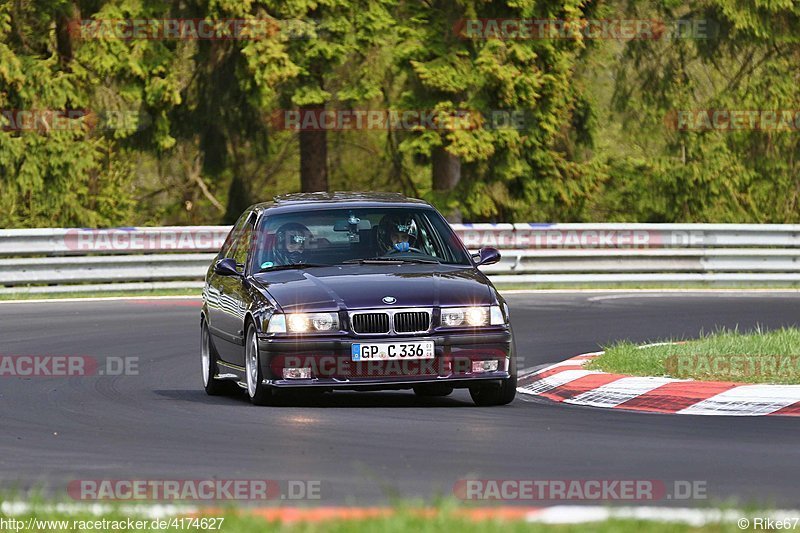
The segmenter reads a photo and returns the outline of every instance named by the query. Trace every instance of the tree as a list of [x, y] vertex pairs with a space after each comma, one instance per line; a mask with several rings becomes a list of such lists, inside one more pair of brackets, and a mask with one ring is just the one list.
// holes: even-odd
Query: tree
[[[393, 23], [390, 11], [392, 0], [291, 0], [267, 1], [268, 12], [277, 19], [279, 29], [274, 41], [253, 43], [246, 51], [250, 59], [254, 77], [263, 91], [267, 102], [275, 99], [283, 111], [296, 106], [303, 116], [310, 114], [318, 118], [329, 105], [344, 107], [380, 96], [381, 80], [380, 73], [370, 69], [370, 55], [389, 39]], [[325, 128], [315, 129], [301, 129], [299, 134], [301, 190], [305, 192], [328, 190], [327, 132]], [[274, 77], [277, 70], [275, 63], [260, 59], [262, 50], [267, 51], [270, 57], [280, 56], [280, 70], [290, 73], [278, 84], [263, 83], [267, 78]]]
[[[632, 2], [626, 4], [628, 17], [701, 22], [702, 33], [628, 43], [618, 68], [615, 100], [632, 138], [645, 136], [661, 140], [648, 148], [637, 182], [650, 189], [647, 194], [660, 201], [639, 207], [624, 201], [615, 208], [626, 217], [660, 221], [713, 222], [797, 222], [800, 202], [800, 143], [794, 130], [770, 126], [770, 113], [799, 109], [800, 87], [786, 71], [800, 59], [800, 6], [777, 2], [750, 5], [729, 0], [700, 0], [685, 4], [661, 1], [644, 4]], [[719, 112], [755, 117], [749, 125], [718, 128], [709, 121]], [[631, 165], [622, 158], [612, 163], [612, 173]], [[607, 200], [621, 197], [613, 188], [604, 195]], [[633, 195], [622, 190], [625, 197], [632, 199]]]
[[[569, 83], [584, 44], [579, 40], [496, 38], [486, 28], [477, 38], [464, 28], [474, 28], [475, 21], [511, 19], [578, 19], [587, 14], [582, 2], [554, 2], [546, 6], [534, 1], [496, 2], [437, 0], [425, 3], [407, 2], [399, 19], [404, 21], [404, 43], [398, 52], [399, 61], [409, 72], [409, 87], [404, 105], [409, 109], [433, 109], [445, 122], [449, 115], [465, 111], [477, 120], [472, 128], [446, 128], [414, 134], [405, 139], [403, 147], [431, 164], [432, 198], [455, 220], [465, 217], [481, 220], [512, 219], [528, 214], [543, 214], [533, 203], [549, 203], [553, 214], [559, 202], [574, 202], [593, 185], [593, 177], [585, 184], [578, 162], [571, 161], [558, 142], [574, 128], [587, 129], [587, 124], [576, 121], [575, 111], [581, 103], [580, 93]], [[505, 127], [508, 116], [518, 124]], [[498, 116], [505, 118], [500, 124], [494, 123]]]
[[139, 118], [135, 110], [99, 109], [93, 84], [88, 83], [76, 56], [75, 46], [67, 29], [68, 21], [80, 11], [78, 4], [61, 0], [56, 2], [8, 2], [0, 4], [0, 109], [2, 113], [0, 135], [0, 227], [35, 226], [112, 225], [129, 219], [133, 208], [130, 187], [133, 175], [126, 148], [118, 142], [137, 131]]

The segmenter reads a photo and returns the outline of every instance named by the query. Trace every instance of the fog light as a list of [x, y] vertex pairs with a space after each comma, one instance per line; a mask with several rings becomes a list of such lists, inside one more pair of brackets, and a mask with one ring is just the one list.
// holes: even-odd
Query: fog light
[[487, 360], [483, 361], [472, 361], [472, 373], [490, 372], [497, 371], [498, 367], [498, 361], [494, 360]]
[[283, 379], [311, 379], [312, 375], [311, 368], [309, 367], [302, 368], [283, 368]]

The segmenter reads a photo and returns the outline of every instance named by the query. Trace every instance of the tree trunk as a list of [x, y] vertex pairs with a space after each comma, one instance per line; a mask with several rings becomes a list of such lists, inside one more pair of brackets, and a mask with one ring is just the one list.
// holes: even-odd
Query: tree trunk
[[[299, 134], [300, 150], [300, 168], [301, 192], [323, 192], [328, 190], [327, 155], [327, 137], [324, 128], [318, 131], [306, 130], [301, 129]], [[324, 105], [301, 106], [301, 115], [308, 113], [313, 113], [319, 118], [324, 110]]]
[[227, 206], [225, 214], [223, 218], [223, 223], [227, 224], [231, 224], [235, 223], [244, 210], [252, 203], [249, 194], [247, 184], [238, 173], [235, 174], [230, 186], [228, 196]]
[[[439, 146], [434, 148], [432, 154], [432, 184], [434, 192], [446, 196], [454, 190], [458, 184], [461, 178], [461, 163], [459, 158], [446, 151], [444, 147]], [[454, 223], [460, 223], [462, 219], [461, 211], [457, 208], [448, 213], [444, 213], [448, 221]]]
[[56, 47], [59, 60], [63, 69], [68, 72], [71, 72], [71, 65], [73, 58], [73, 31], [79, 31], [80, 10], [75, 4], [67, 4], [55, 15], [56, 29]]

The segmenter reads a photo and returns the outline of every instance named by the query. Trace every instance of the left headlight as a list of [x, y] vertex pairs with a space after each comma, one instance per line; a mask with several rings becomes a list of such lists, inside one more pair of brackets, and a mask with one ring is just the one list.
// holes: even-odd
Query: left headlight
[[441, 323], [443, 327], [477, 327], [493, 325], [506, 325], [506, 320], [499, 306], [490, 306], [488, 307], [467, 307], [445, 308], [441, 309]]
[[339, 331], [339, 321], [337, 313], [293, 313], [291, 314], [276, 314], [271, 317], [269, 323], [267, 330], [268, 333], [301, 333], [316, 332]]

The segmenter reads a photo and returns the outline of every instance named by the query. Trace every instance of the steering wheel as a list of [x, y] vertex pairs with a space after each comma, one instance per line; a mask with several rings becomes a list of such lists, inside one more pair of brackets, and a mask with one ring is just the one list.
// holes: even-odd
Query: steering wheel
[[401, 252], [401, 251], [394, 248], [390, 249], [385, 255], [392, 255], [398, 253], [414, 252], [418, 253], [423, 254], [423, 253], [420, 249], [412, 247], [409, 247], [409, 249], [405, 251]]

